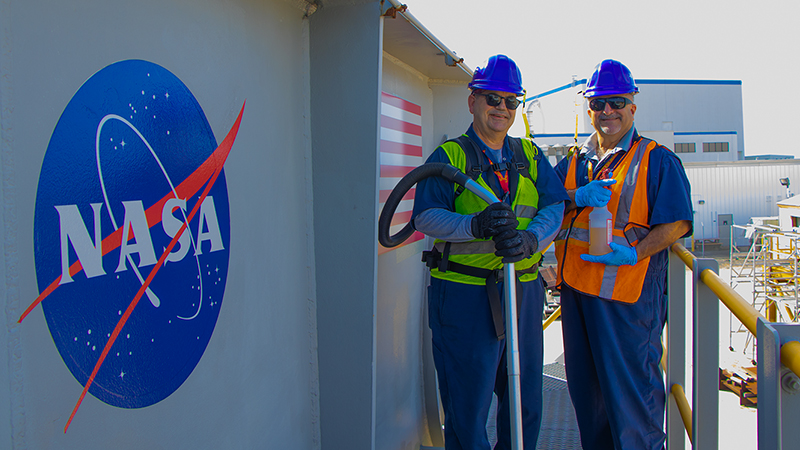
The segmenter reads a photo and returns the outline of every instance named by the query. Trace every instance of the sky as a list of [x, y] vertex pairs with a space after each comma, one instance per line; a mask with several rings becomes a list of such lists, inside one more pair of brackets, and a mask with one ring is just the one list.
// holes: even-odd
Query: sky
[[[408, 11], [473, 69], [481, 65], [491, 55], [503, 53], [515, 60], [522, 70], [524, 86], [529, 94], [538, 94], [569, 83], [574, 75], [579, 79], [587, 78], [601, 60], [611, 58], [623, 62], [637, 79], [741, 80], [742, 84], [745, 155], [770, 154], [788, 154], [800, 159], [800, 145], [793, 144], [796, 119], [794, 94], [800, 90], [794, 83], [800, 82], [800, 2], [793, 0], [744, 1], [740, 0], [680, 0], [656, 2], [648, 0], [589, 1], [585, 0], [406, 0]], [[522, 119], [518, 117], [511, 134], [523, 135]]]

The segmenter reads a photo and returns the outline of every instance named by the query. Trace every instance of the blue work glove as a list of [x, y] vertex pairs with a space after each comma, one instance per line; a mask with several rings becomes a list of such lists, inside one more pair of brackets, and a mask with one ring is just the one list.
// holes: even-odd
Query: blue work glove
[[495, 244], [495, 255], [499, 257], [503, 257], [503, 263], [515, 263], [527, 258], [537, 251], [538, 245], [538, 240], [532, 232], [525, 230], [518, 230], [514, 228], [509, 228], [502, 231], [497, 235], [492, 238]]
[[582, 260], [589, 262], [601, 263], [601, 264], [617, 266], [626, 265], [635, 265], [638, 260], [638, 256], [635, 247], [628, 247], [612, 242], [609, 245], [612, 251], [604, 255], [595, 256], [597, 255], [581, 254], [580, 256]]
[[609, 201], [612, 195], [610, 190], [605, 187], [615, 184], [617, 180], [611, 179], [604, 179], [602, 180], [595, 180], [577, 189], [574, 196], [576, 205], [580, 207], [588, 206], [593, 207], [601, 207], [606, 205]]
[[473, 217], [471, 225], [471, 229], [473, 236], [477, 239], [486, 239], [494, 236], [504, 229], [509, 227], [514, 228], [518, 227], [518, 222], [511, 206], [503, 202], [497, 202], [489, 205], [481, 212]]

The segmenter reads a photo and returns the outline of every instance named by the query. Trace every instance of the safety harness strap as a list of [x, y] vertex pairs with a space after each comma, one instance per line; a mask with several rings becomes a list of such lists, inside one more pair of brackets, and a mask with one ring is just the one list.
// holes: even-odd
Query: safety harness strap
[[493, 270], [489, 277], [486, 278], [485, 285], [492, 315], [493, 323], [498, 342], [505, 337], [505, 333], [503, 317], [503, 307], [498, 286], [497, 285], [498, 280], [496, 272]]
[[[498, 282], [504, 278], [504, 273], [503, 269], [492, 270], [475, 267], [449, 261], [451, 242], [446, 242], [443, 253], [436, 247], [429, 251], [422, 251], [422, 261], [430, 268], [435, 268], [442, 272], [450, 271], [461, 274], [485, 279], [485, 285], [492, 315], [493, 322], [498, 341], [504, 339], [505, 335], [503, 316], [503, 309]], [[538, 272], [539, 264], [529, 268], [515, 271], [516, 275], [517, 292], [522, 292], [523, 287], [519, 279], [521, 275], [534, 273]]]

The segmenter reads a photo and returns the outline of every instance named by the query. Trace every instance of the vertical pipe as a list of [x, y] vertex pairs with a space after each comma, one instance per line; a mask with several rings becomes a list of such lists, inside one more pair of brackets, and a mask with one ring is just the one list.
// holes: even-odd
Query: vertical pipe
[[757, 427], [758, 433], [758, 445], [760, 449], [780, 450], [782, 446], [781, 395], [780, 376], [781, 372], [780, 353], [780, 336], [770, 323], [760, 316], [757, 323], [758, 357], [757, 376], [759, 383]]
[[[676, 253], [670, 251], [669, 255], [668, 278], [668, 314], [669, 332], [667, 336], [667, 390], [672, 391], [674, 385], [685, 386], [686, 356], [686, 266]], [[677, 399], [671, 394], [667, 406], [667, 441], [669, 450], [684, 450], [685, 446], [684, 421], [677, 404]]]
[[693, 433], [693, 450], [718, 449], [719, 407], [719, 300], [710, 287], [701, 281], [700, 276], [707, 269], [711, 269], [714, 273], [718, 273], [718, 263], [713, 259], [694, 259], [693, 264], [693, 337], [693, 381], [692, 385], [693, 413], [692, 429]]
[[[506, 353], [508, 373], [508, 382], [511, 425], [511, 441], [513, 450], [523, 450], [522, 418], [518, 339], [516, 280], [515, 265], [507, 262], [504, 266], [504, 300], [506, 315]], [[470, 179], [464, 184], [465, 188], [488, 203], [495, 203], [500, 201], [495, 195], [474, 181]]]
[[515, 263], [506, 263], [504, 267], [504, 282], [505, 290], [504, 294], [506, 315], [506, 352], [508, 372], [508, 383], [511, 414], [511, 441], [513, 450], [523, 450], [522, 412], [521, 403], [518, 337], [516, 282]]

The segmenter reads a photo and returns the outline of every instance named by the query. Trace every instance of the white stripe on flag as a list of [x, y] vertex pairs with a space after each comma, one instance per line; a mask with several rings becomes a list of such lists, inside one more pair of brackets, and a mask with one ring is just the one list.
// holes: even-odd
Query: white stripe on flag
[[417, 167], [423, 163], [422, 157], [416, 156], [412, 156], [390, 153], [380, 152], [380, 165], [391, 165], [398, 166]]
[[422, 137], [416, 135], [405, 133], [387, 128], [381, 127], [381, 139], [393, 142], [401, 143], [419, 146], [422, 146]]
[[407, 222], [393, 226], [390, 227], [390, 235], [394, 235], [403, 229], [408, 222]]
[[401, 178], [393, 177], [381, 177], [379, 180], [379, 190], [391, 190], [400, 182]]
[[389, 117], [406, 122], [421, 126], [422, 125], [421, 116], [404, 110], [402, 109], [386, 103], [381, 103], [381, 114], [385, 116]]
[[413, 208], [413, 204], [414, 200], [404, 200], [399, 203], [399, 204], [395, 212], [397, 213], [402, 212], [411, 211]]
[[[409, 199], [411, 200], [403, 200], [399, 203], [397, 208], [394, 213], [400, 213], [409, 211], [413, 210], [413, 205], [414, 199]], [[381, 202], [379, 206], [380, 206], [379, 210], [382, 210], [385, 203]]]

